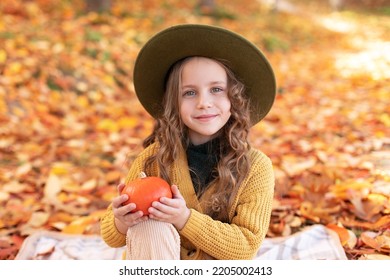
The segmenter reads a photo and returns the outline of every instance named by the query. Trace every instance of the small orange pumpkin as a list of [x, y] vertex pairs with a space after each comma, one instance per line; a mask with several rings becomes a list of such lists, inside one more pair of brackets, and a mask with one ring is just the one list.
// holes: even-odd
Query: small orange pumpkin
[[121, 194], [127, 194], [129, 198], [123, 205], [126, 205], [130, 203], [135, 203], [136, 207], [131, 213], [141, 210], [144, 215], [149, 215], [148, 208], [152, 206], [152, 201], [158, 201], [162, 197], [172, 198], [171, 188], [167, 182], [161, 178], [152, 176], [148, 177], [142, 171], [139, 178], [128, 183], [122, 190]]

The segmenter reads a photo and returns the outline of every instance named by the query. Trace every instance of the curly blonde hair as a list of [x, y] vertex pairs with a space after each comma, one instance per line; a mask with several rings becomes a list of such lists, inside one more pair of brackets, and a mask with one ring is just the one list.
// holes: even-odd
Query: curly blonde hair
[[[229, 120], [221, 130], [218, 136], [221, 140], [219, 149], [218, 162], [216, 169], [217, 175], [209, 185], [215, 184], [216, 188], [211, 197], [206, 199], [206, 213], [213, 218], [224, 222], [228, 221], [229, 208], [232, 204], [240, 186], [249, 171], [249, 160], [247, 154], [250, 148], [248, 140], [248, 135], [250, 127], [250, 120], [249, 101], [245, 94], [245, 86], [234, 74], [227, 61], [219, 59], [213, 59], [224, 68], [227, 74], [228, 82], [228, 94], [231, 104], [231, 115]], [[144, 168], [146, 172], [150, 169], [153, 164], [157, 164], [160, 172], [160, 176], [170, 184], [169, 171], [172, 164], [177, 157], [180, 150], [182, 149], [186, 150], [190, 143], [188, 135], [188, 130], [180, 118], [179, 107], [179, 94], [181, 86], [181, 75], [184, 65], [194, 57], [189, 57], [175, 63], [169, 73], [165, 93], [162, 104], [162, 114], [157, 120], [153, 131], [150, 136], [145, 139], [144, 144], [144, 148], [157, 141], [159, 145], [157, 153], [146, 160]], [[197, 195], [200, 197], [202, 193]]]

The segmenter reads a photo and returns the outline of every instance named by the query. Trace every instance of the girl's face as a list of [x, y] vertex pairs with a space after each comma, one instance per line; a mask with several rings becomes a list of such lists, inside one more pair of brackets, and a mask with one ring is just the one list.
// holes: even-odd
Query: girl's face
[[180, 116], [183, 122], [188, 128], [190, 141], [195, 145], [202, 144], [216, 137], [218, 132], [227, 122], [231, 115], [231, 103], [228, 97], [228, 81], [227, 74], [224, 68], [214, 60], [201, 57], [194, 57], [186, 62], [183, 67], [181, 77], [181, 87], [179, 93], [179, 100]]

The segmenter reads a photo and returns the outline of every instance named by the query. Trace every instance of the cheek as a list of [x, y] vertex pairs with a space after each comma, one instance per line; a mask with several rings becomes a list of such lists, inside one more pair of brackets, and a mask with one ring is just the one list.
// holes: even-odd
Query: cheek
[[229, 114], [230, 116], [231, 112], [231, 108], [232, 108], [230, 100], [228, 98], [224, 99], [221, 103], [221, 107], [225, 113]]
[[180, 117], [184, 122], [186, 118], [189, 114], [189, 110], [188, 106], [189, 107], [187, 103], [185, 102], [180, 102], [179, 100], [179, 109]]

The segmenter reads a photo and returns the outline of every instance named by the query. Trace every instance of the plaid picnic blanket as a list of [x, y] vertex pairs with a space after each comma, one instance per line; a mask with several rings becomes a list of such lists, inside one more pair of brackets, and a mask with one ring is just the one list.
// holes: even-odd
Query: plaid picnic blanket
[[315, 225], [306, 228], [299, 232], [287, 237], [270, 238], [266, 238], [261, 247], [255, 259], [264, 260], [347, 260], [345, 252], [336, 233], [322, 225]]
[[[90, 260], [121, 260], [125, 247], [119, 248], [112, 248], [107, 246], [100, 236], [96, 235], [73, 235], [47, 231], [42, 231], [29, 236], [24, 242], [16, 258], [18, 260], [38, 259], [53, 260], [67, 260], [71, 259]], [[299, 232], [287, 237], [269, 238], [265, 239], [255, 259], [260, 260], [347, 260], [347, 258], [336, 233], [322, 225], [315, 225], [306, 228]]]

